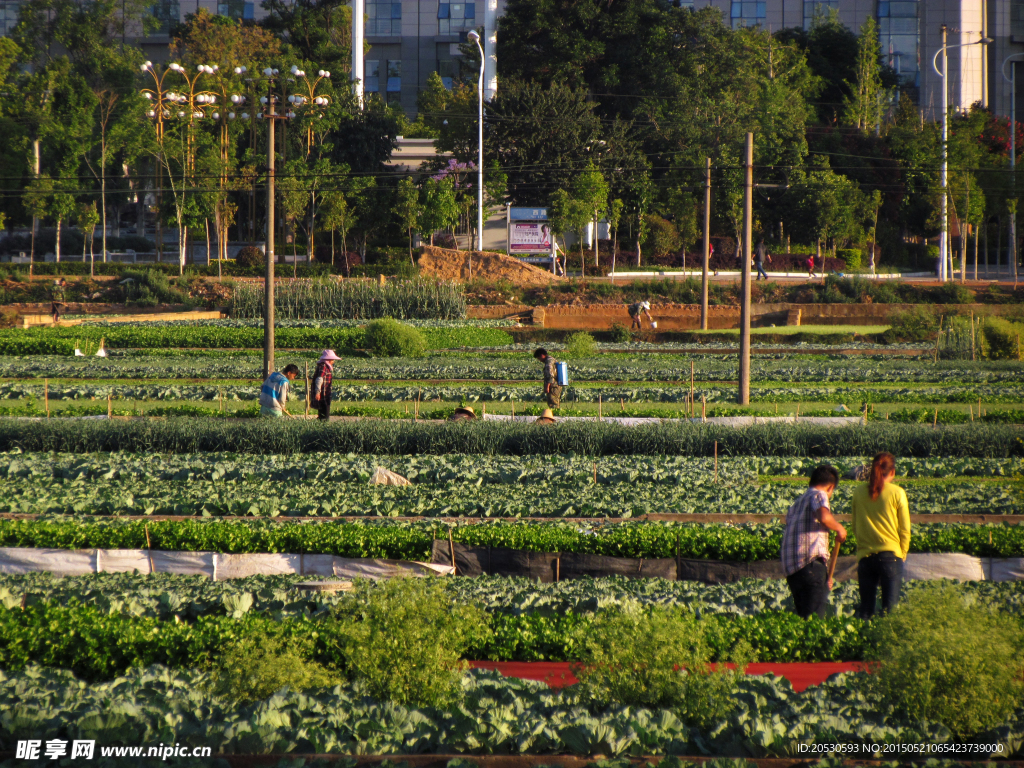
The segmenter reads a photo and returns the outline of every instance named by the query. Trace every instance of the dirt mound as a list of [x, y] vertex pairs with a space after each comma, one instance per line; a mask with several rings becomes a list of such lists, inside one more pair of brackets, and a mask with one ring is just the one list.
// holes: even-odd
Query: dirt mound
[[539, 287], [561, 279], [550, 272], [501, 253], [475, 251], [471, 252], [426, 246], [418, 262], [422, 275], [465, 282], [471, 278], [495, 281], [507, 281], [519, 286], [530, 287]]

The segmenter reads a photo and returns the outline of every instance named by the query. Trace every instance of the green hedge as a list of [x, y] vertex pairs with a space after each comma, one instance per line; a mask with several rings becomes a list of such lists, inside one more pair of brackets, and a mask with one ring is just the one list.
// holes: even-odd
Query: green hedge
[[[545, 552], [567, 552], [647, 559], [676, 557], [752, 562], [778, 559], [783, 528], [782, 524], [734, 526], [716, 524], [635, 522], [600, 525], [583, 531], [578, 524], [498, 522], [451, 527], [435, 522], [331, 522], [303, 524], [260, 521], [193, 520], [152, 522], [71, 518], [48, 518], [28, 520], [0, 520], [0, 547], [46, 547], [62, 549], [146, 549], [173, 551], [209, 551], [227, 553], [291, 553], [326, 554], [354, 558], [384, 558], [429, 561], [433, 539], [451, 536], [458, 543]], [[912, 526], [911, 552], [962, 553], [976, 556], [1024, 557], [1024, 526], [933, 523]], [[851, 534], [840, 550], [845, 555], [855, 554], [856, 539]]]
[[[313, 656], [319, 661], [344, 670], [346, 660], [337, 653], [336, 623], [329, 618], [276, 620], [270, 615], [249, 613], [237, 619], [226, 616], [205, 616], [190, 624], [108, 612], [72, 601], [67, 604], [48, 602], [15, 609], [0, 608], [0, 657], [4, 671], [17, 671], [31, 664], [72, 670], [78, 676], [91, 681], [109, 679], [133, 667], [145, 667], [156, 664], [180, 668], [201, 668], [215, 658], [227, 644], [244, 636], [261, 633], [288, 638], [304, 637], [312, 640]], [[740, 640], [747, 640], [760, 662], [861, 660], [864, 650], [863, 621], [838, 617], [806, 621], [790, 613], [768, 612], [757, 616], [735, 617], [721, 613], [701, 619], [709, 625], [713, 660], [723, 660]], [[534, 614], [525, 616], [487, 615], [493, 634], [490, 640], [466, 651], [466, 659], [501, 661], [571, 661], [578, 657], [572, 643], [573, 630], [591, 621], [589, 617], [573, 614], [549, 618]]]
[[[38, 327], [27, 329], [0, 329], [0, 355], [73, 354], [76, 341], [98, 341], [102, 338], [109, 349], [130, 348], [261, 348], [263, 343], [263, 328], [231, 327], [210, 325], [150, 326], [124, 323], [123, 327], [102, 326]], [[277, 348], [314, 349], [332, 348], [338, 351], [352, 351], [362, 347], [364, 331], [360, 328], [279, 327], [274, 331]], [[501, 346], [513, 343], [513, 338], [503, 329], [466, 326], [458, 328], [422, 328], [429, 349], [444, 349], [457, 347]]]
[[884, 423], [834, 428], [800, 424], [765, 424], [739, 428], [701, 423], [664, 423], [636, 428], [600, 422], [564, 423], [542, 430], [529, 423], [485, 422], [470, 424], [440, 424], [391, 420], [319, 423], [262, 420], [241, 424], [223, 424], [212, 420], [192, 419], [177, 421], [78, 421], [0, 422], [0, 450], [79, 452], [111, 451], [180, 453], [220, 451], [260, 454], [284, 454], [322, 452], [388, 455], [446, 454], [521, 455], [660, 455], [711, 456], [716, 452], [722, 456], [791, 456], [795, 457], [868, 456], [883, 450], [905, 457], [1005, 458], [1024, 455], [1024, 430], [1012, 424], [979, 423], [933, 428], [929, 425]]

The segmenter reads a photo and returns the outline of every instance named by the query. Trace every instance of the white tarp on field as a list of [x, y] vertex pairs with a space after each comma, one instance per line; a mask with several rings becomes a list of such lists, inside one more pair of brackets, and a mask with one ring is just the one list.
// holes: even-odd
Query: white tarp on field
[[955, 579], [962, 581], [978, 581], [986, 579], [980, 558], [964, 554], [952, 553], [909, 553], [904, 565], [904, 580], [915, 580]]
[[[680, 422], [704, 423], [736, 427], [743, 427], [758, 424], [788, 424], [797, 423], [824, 426], [854, 426], [862, 423], [862, 417], [804, 417], [782, 416], [775, 417], [749, 416], [712, 417], [704, 419], [699, 417], [691, 418], [618, 417], [614, 416], [594, 417], [566, 417], [556, 416], [556, 423], [569, 423], [599, 421], [626, 426], [638, 426]], [[512, 421], [524, 423], [533, 423], [539, 418], [535, 415], [520, 416], [484, 414], [483, 419], [489, 421]]]
[[61, 576], [75, 576], [101, 572], [128, 572], [203, 575], [216, 581], [258, 575], [296, 574], [326, 577], [336, 576], [378, 579], [406, 576], [449, 575], [455, 570], [449, 566], [398, 560], [345, 558], [328, 555], [263, 553], [247, 554], [225, 554], [210, 552], [188, 552], [149, 550], [73, 550], [42, 548], [0, 548], [0, 573], [21, 574], [46, 571]]

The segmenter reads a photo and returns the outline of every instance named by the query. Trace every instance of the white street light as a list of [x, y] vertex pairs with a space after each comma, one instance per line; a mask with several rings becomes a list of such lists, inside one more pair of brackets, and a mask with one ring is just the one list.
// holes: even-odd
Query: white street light
[[[1024, 54], [1016, 53], [1006, 57], [1001, 68], [1001, 74], [1011, 85], [1011, 116], [1009, 129], [1010, 133], [1010, 158], [1011, 180], [1015, 191], [1015, 160], [1016, 150], [1015, 145], [1016, 123], [1015, 98], [1015, 81], [1016, 61], [1012, 61], [1011, 76], [1007, 78], [1005, 70], [1007, 64], [1013, 59]], [[1007, 256], [1008, 266], [1012, 255], [1014, 269], [1016, 273], [1017, 255], [1016, 226], [1016, 210], [1011, 211], [1010, 224], [1010, 236], [1009, 241], [1012, 246]], [[997, 276], [1001, 270], [997, 269]]]
[[478, 211], [477, 246], [478, 251], [483, 251], [483, 225], [484, 221], [483, 206], [483, 96], [485, 59], [479, 33], [475, 30], [470, 30], [467, 34], [467, 39], [476, 45], [480, 54], [480, 64], [478, 84]]
[[[940, 261], [938, 275], [940, 282], [946, 282], [948, 275], [947, 265], [949, 252], [948, 221], [948, 96], [947, 79], [948, 64], [947, 51], [952, 48], [959, 48], [974, 45], [987, 45], [993, 41], [986, 36], [972, 43], [964, 43], [953, 45], [947, 45], [947, 28], [945, 24], [941, 25], [942, 46], [933, 57], [933, 69], [942, 79], [942, 161], [941, 176], [942, 198], [941, 210]], [[943, 62], [942, 70], [938, 70], [937, 59], [941, 53]]]

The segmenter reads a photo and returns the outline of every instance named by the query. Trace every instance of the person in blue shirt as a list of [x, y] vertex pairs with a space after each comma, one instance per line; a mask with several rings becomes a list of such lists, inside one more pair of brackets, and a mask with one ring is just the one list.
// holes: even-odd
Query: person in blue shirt
[[280, 372], [271, 373], [264, 382], [262, 386], [259, 399], [260, 411], [260, 416], [276, 418], [284, 416], [291, 417], [286, 407], [289, 384], [297, 377], [299, 370], [296, 364], [289, 364]]

